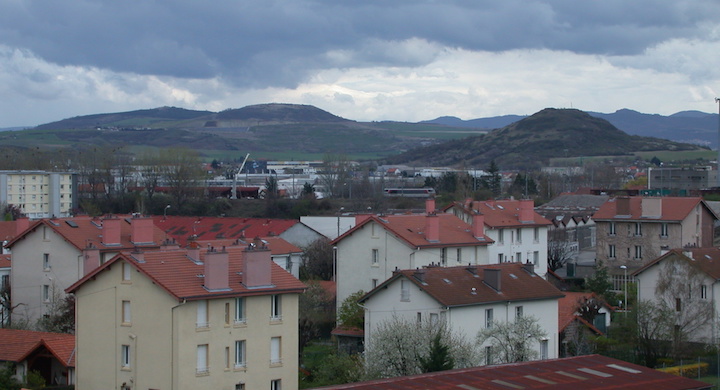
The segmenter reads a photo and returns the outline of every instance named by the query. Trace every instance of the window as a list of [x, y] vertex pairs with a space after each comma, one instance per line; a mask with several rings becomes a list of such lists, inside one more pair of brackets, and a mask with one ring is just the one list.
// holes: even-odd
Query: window
[[493, 327], [493, 313], [494, 315], [493, 309], [486, 309], [485, 312], [485, 327], [488, 328], [488, 329]]
[[430, 323], [433, 324], [437, 324], [439, 321], [439, 315], [436, 313], [430, 313]]
[[277, 365], [282, 364], [281, 351], [281, 337], [271, 337], [270, 354], [270, 365]]
[[540, 241], [540, 237], [539, 239], [540, 233], [540, 229], [537, 227], [535, 227], [534, 230], [534, 242], [537, 243]]
[[235, 298], [235, 316], [234, 320], [235, 324], [239, 324], [244, 323], [246, 322], [245, 311], [245, 299], [243, 298]]
[[516, 318], [519, 318], [523, 316], [523, 306], [516, 306], [515, 309], [515, 314]]
[[668, 235], [668, 224], [666, 223], [661, 223], [661, 231], [660, 236], [663, 237], [667, 237]]
[[522, 232], [521, 228], [517, 228], [516, 231], [517, 243], [522, 243]]
[[272, 295], [271, 298], [271, 320], [279, 321], [282, 320], [281, 299], [281, 295]]
[[615, 222], [610, 222], [609, 225], [608, 229], [608, 233], [611, 237], [612, 236], [616, 235], [616, 226]]
[[642, 246], [637, 245], [634, 247], [635, 253], [635, 259], [642, 259]]
[[50, 270], [51, 266], [50, 267], [49, 255], [48, 253], [44, 253], [43, 256], [43, 269], [47, 271]]
[[290, 256], [286, 256], [288, 257], [285, 257], [285, 264], [286, 262], [285, 268], [288, 272], [292, 272], [292, 264]]
[[636, 222], [635, 225], [635, 236], [642, 236], [642, 223], [638, 222]]
[[416, 319], [417, 317], [417, 322], [418, 326], [421, 324], [422, 320], [422, 314], [421, 312], [417, 312]]
[[131, 324], [131, 302], [126, 300], [122, 301], [122, 325], [123, 325], [127, 326]]
[[444, 266], [447, 264], [447, 248], [441, 248], [441, 265]]
[[131, 279], [131, 271], [132, 269], [130, 264], [128, 263], [123, 263], [122, 268], [122, 275], [123, 273], [122, 280], [124, 282], [129, 282]]
[[504, 231], [503, 229], [499, 229], [498, 232], [498, 242], [499, 244], [503, 244], [504, 242]]
[[377, 249], [372, 249], [372, 265], [374, 266], [378, 266], [379, 264], [379, 250]]
[[461, 248], [457, 248], [456, 251], [456, 259], [458, 263], [461, 263], [462, 261], [462, 250]]
[[235, 357], [234, 368], [244, 368], [246, 365], [246, 344], [245, 340], [239, 340], [235, 342]]
[[548, 339], [544, 339], [540, 341], [540, 359], [543, 360], [548, 359]]
[[9, 275], [2, 275], [2, 277], [0, 279], [0, 291], [2, 290], [9, 289], [10, 284], [9, 279]]
[[682, 309], [682, 303], [680, 298], [676, 298], [675, 303], [676, 308], [675, 308], [677, 312], [680, 312]]
[[378, 279], [372, 279], [372, 287], [373, 289], [377, 287], [378, 283]]
[[228, 302], [226, 302], [224, 306], [224, 313], [225, 325], [228, 326], [230, 325], [230, 303]]
[[488, 365], [492, 365], [493, 363], [493, 355], [492, 346], [486, 346], [485, 349], [485, 364]]
[[49, 302], [50, 300], [50, 286], [48, 285], [43, 285], [42, 293], [42, 297], [44, 302]]
[[205, 375], [209, 374], [208, 349], [208, 344], [202, 344], [197, 346], [196, 375]]
[[407, 302], [410, 301], [410, 297], [409, 282], [406, 280], [401, 280], [401, 301]]
[[225, 369], [228, 370], [230, 369], [231, 360], [230, 355], [230, 347], [225, 347]]
[[130, 346], [128, 345], [122, 345], [121, 348], [121, 368], [128, 369], [130, 368], [131, 361], [130, 352]]
[[503, 261], [503, 254], [498, 254], [498, 263], [502, 263]]
[[534, 251], [533, 254], [533, 263], [536, 267], [539, 263], [539, 251]]
[[611, 244], [608, 247], [608, 258], [614, 259], [616, 256], [616, 249], [615, 245]]
[[703, 285], [700, 286], [700, 295], [701, 299], [706, 300], [707, 298], [707, 286], [703, 284]]
[[281, 387], [281, 379], [276, 379], [271, 381], [271, 389], [269, 390], [282, 390]]
[[209, 326], [208, 320], [209, 316], [208, 309], [208, 300], [201, 300], [197, 302], [197, 315], [196, 328], [208, 328]]
[[518, 262], [522, 262], [522, 256], [521, 252], [516, 252], [516, 261]]

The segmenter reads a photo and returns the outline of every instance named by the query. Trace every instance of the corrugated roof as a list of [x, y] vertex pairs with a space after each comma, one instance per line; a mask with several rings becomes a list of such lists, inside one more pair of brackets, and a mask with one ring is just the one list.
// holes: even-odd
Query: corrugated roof
[[519, 389], [602, 390], [621, 389], [638, 390], [642, 389], [665, 390], [692, 390], [711, 389], [712, 385], [695, 380], [665, 373], [642, 366], [599, 355], [587, 355], [575, 357], [460, 369], [416, 375], [322, 387], [317, 389], [335, 389], [376, 390], [391, 389], [424, 390], [430, 389], [439, 390], [508, 390]]
[[365, 216], [351, 229], [334, 240], [333, 244], [349, 236], [369, 223], [375, 222], [405, 242], [410, 246], [424, 248], [429, 247], [474, 246], [488, 245], [495, 242], [484, 234], [481, 239], [473, 237], [471, 226], [452, 214], [442, 213], [433, 218], [439, 218], [439, 240], [435, 242], [429, 241], [426, 236], [426, 223], [428, 216], [423, 214], [394, 215], [380, 216]]
[[195, 236], [197, 240], [234, 239], [242, 239], [246, 238], [251, 240], [256, 237], [278, 236], [300, 221], [296, 220], [282, 219], [223, 217], [212, 217], [154, 216], [153, 220], [156, 226], [178, 241], [183, 247], [191, 237]]
[[[249, 295], [261, 295], [284, 292], [291, 292], [300, 293], [305, 289], [305, 285], [271, 260], [271, 280], [273, 285], [268, 287], [247, 289], [242, 283], [242, 268], [245, 246], [233, 246], [225, 248], [228, 253], [229, 261], [229, 291], [209, 291], [203, 287], [204, 277], [198, 276], [204, 274], [204, 265], [196, 263], [189, 258], [185, 249], [158, 250], [143, 252], [143, 261], [139, 262], [128, 252], [121, 253], [99, 267], [68, 288], [66, 292], [74, 292], [97, 274], [109, 267], [116, 262], [123, 261], [131, 264], [178, 300], [207, 299], [213, 298]], [[201, 249], [200, 260], [204, 260], [206, 251]]]
[[613, 198], [604, 203], [597, 212], [593, 216], [593, 220], [637, 220], [646, 219], [656, 221], [681, 221], [688, 216], [691, 211], [699, 204], [701, 203], [714, 214], [701, 198], [697, 197], [664, 197], [660, 198], [662, 203], [661, 209], [661, 214], [659, 217], [647, 218], [642, 218], [642, 197], [629, 197], [629, 208], [630, 214], [622, 215], [618, 215], [617, 208], [618, 198]]
[[[396, 271], [392, 277], [367, 294], [360, 301], [365, 301], [388, 284], [402, 277], [411, 281], [444, 306], [458, 306], [482, 304], [496, 302], [560, 298], [564, 294], [550, 283], [534, 273], [528, 272], [521, 263], [504, 263], [492, 265], [447, 267], [433, 267], [416, 270], [406, 270]], [[501, 280], [500, 292], [494, 289], [484, 282], [485, 272], [489, 269], [500, 270]]]
[[51, 352], [60, 363], [67, 367], [74, 367], [75, 335], [56, 333], [0, 328], [0, 361], [20, 362], [39, 347], [44, 346]]

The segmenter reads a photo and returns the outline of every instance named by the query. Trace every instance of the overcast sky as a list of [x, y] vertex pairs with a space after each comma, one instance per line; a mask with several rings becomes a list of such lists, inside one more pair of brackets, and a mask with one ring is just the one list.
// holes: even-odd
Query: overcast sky
[[418, 121], [449, 115], [467, 119], [509, 114], [530, 115], [546, 107], [571, 107], [589, 111], [610, 112], [623, 108], [666, 115], [685, 110], [718, 111], [714, 98], [720, 94], [720, 3], [716, 0], [554, 0], [457, 0], [419, 1], [391, 0], [214, 0], [210, 2], [184, 0], [0, 0], [0, 127], [35, 125], [75, 116], [168, 106], [215, 111], [269, 102], [309, 104], [346, 118], [360, 121], [383, 120]]

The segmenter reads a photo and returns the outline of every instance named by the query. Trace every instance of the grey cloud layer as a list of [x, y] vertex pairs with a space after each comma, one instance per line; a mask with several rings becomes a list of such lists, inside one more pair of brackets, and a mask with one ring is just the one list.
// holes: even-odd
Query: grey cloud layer
[[255, 87], [274, 86], [292, 87], [314, 70], [334, 67], [393, 66], [415, 66], [431, 62], [435, 52], [445, 47], [490, 51], [530, 48], [542, 48], [592, 54], [633, 55], [672, 38], [695, 38], [703, 32], [700, 26], [720, 20], [720, 7], [712, 0], [664, 1], [649, 0], [557, 1], [371, 1], [305, 0], [283, 1], [262, 0], [170, 1], [112, 1], [100, 0], [34, 1], [0, 0], [0, 43], [27, 50], [44, 59], [62, 65], [79, 65], [130, 73], [164, 75], [185, 78], [205, 78], [220, 77], [235, 84]]

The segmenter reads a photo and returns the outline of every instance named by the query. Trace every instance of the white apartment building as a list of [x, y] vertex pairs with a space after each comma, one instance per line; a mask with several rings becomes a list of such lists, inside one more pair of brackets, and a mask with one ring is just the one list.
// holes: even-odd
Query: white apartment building
[[0, 171], [0, 201], [8, 204], [17, 206], [23, 214], [33, 219], [55, 217], [65, 217], [70, 216], [73, 209], [77, 207], [77, 174], [68, 172], [24, 171]]

